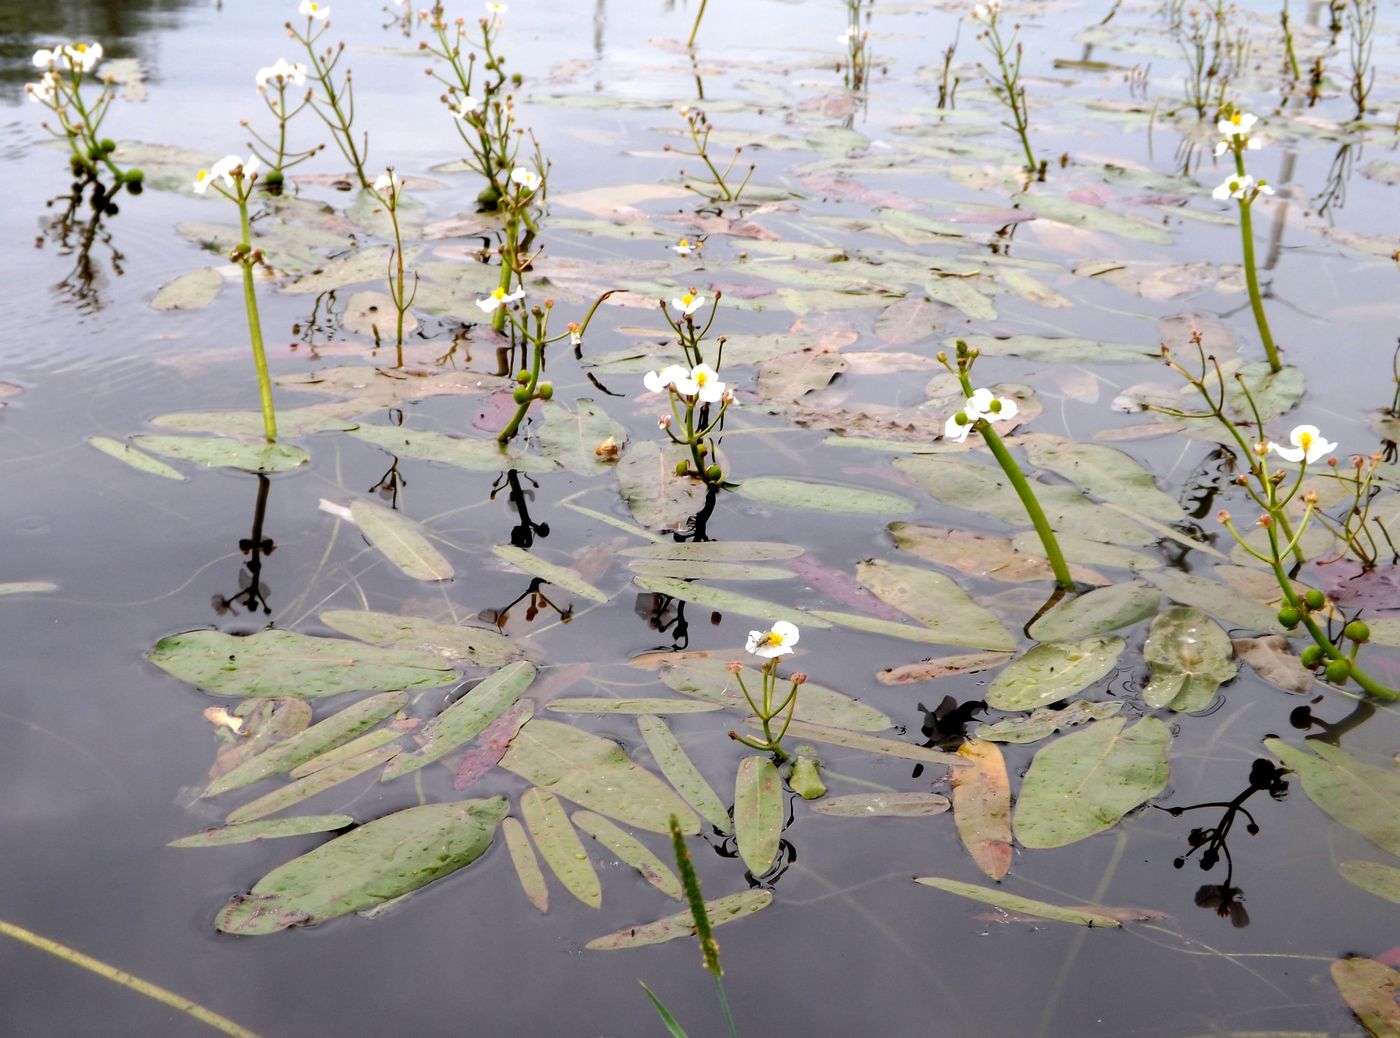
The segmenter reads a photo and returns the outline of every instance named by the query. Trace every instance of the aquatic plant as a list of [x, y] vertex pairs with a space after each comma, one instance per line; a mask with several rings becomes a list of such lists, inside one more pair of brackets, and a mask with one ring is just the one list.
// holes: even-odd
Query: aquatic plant
[[37, 50], [32, 57], [33, 67], [44, 70], [38, 82], [25, 85], [25, 92], [31, 102], [48, 107], [58, 119], [59, 128], [44, 127], [69, 145], [73, 173], [85, 172], [95, 178], [102, 168], [111, 173], [116, 186], [103, 194], [106, 199], [114, 196], [123, 188], [133, 195], [141, 194], [145, 174], [139, 169], [122, 170], [111, 157], [117, 146], [111, 139], [101, 136], [101, 126], [115, 97], [112, 87], [104, 82], [95, 98], [84, 98], [84, 89], [104, 55], [102, 44], [78, 42]]
[[693, 150], [686, 150], [667, 143], [663, 150], [701, 159], [708, 172], [708, 178], [689, 176], [684, 170], [680, 171], [684, 186], [712, 202], [737, 202], [757, 167], [751, 163], [742, 181], [736, 185], [729, 179], [743, 150], [742, 146], [737, 146], [727, 165], [721, 170], [708, 153], [708, 142], [714, 127], [703, 110], [689, 106], [682, 106], [677, 110], [686, 123]]
[[[312, 92], [308, 91], [299, 104], [289, 108], [287, 94], [288, 86], [300, 87], [306, 84], [307, 66], [280, 58], [272, 65], [260, 68], [255, 75], [257, 90], [277, 123], [278, 132], [275, 144], [268, 141], [251, 127], [248, 120], [242, 120], [240, 124], [249, 130], [257, 143], [248, 145], [254, 154], [269, 167], [262, 179], [266, 186], [274, 190], [280, 188], [285, 178], [285, 170], [319, 153], [325, 144], [318, 144], [301, 152], [287, 151], [287, 127], [290, 120], [311, 104]], [[261, 145], [267, 153], [257, 151], [257, 145]]]
[[843, 45], [847, 56], [841, 66], [846, 88], [857, 93], [865, 88], [870, 73], [871, 59], [869, 40], [869, 29], [860, 27], [861, 13], [868, 10], [874, 0], [846, 0], [848, 26], [837, 38], [837, 42]]
[[505, 328], [508, 311], [500, 306], [519, 299], [523, 293], [523, 273], [533, 258], [528, 249], [529, 238], [539, 229], [532, 209], [542, 205], [547, 190], [546, 171], [542, 166], [543, 161], [536, 147], [536, 169], [518, 166], [511, 170], [506, 189], [498, 204], [504, 209], [505, 219], [497, 251], [500, 257], [500, 271], [497, 288], [487, 297], [478, 301], [478, 306], [492, 318], [492, 328], [501, 333]]
[[[781, 761], [789, 761], [789, 755], [780, 745], [789, 728], [796, 708], [799, 687], [808, 679], [804, 673], [794, 673], [790, 678], [790, 686], [786, 696], [777, 702], [778, 667], [781, 656], [791, 654], [800, 637], [799, 629], [788, 621], [776, 621], [767, 631], [751, 631], [746, 642], [746, 651], [765, 660], [760, 670], [761, 684], [758, 697], [752, 695], [744, 682], [741, 663], [733, 662], [728, 666], [749, 706], [762, 727], [764, 739], [760, 740], [729, 731], [730, 738], [749, 748], [774, 754]], [[774, 734], [773, 722], [785, 714], [782, 727]]]
[[398, 215], [398, 206], [404, 184], [391, 167], [388, 167], [385, 174], [378, 177], [370, 189], [379, 198], [390, 218], [394, 237], [394, 246], [389, 256], [388, 289], [396, 311], [396, 335], [397, 367], [403, 367], [404, 316], [417, 294], [419, 276], [415, 270], [413, 292], [406, 295], [405, 270], [401, 230]]
[[1375, 81], [1375, 71], [1372, 60], [1377, 14], [1376, 0], [1351, 0], [1346, 9], [1345, 19], [1348, 32], [1348, 49], [1350, 69], [1349, 95], [1355, 106], [1355, 120], [1360, 121], [1366, 117], [1370, 93]]
[[[723, 341], [721, 337], [714, 367], [705, 361], [701, 346], [717, 311], [719, 293], [712, 302], [709, 319], [701, 329], [696, 327], [694, 316], [706, 303], [705, 297], [693, 289], [670, 301], [680, 316], [673, 319], [664, 299], [660, 303], [662, 313], [677, 335], [687, 365], [668, 365], [659, 371], [651, 370], [642, 378], [647, 391], [667, 393], [671, 412], [658, 418], [658, 426], [673, 443], [684, 447], [690, 453], [690, 460], [677, 463], [676, 474], [695, 476], [712, 485], [723, 485], [724, 473], [718, 462], [714, 434], [722, 425], [725, 413], [735, 400], [734, 394], [718, 374], [723, 352]], [[716, 414], [711, 412], [711, 406], [719, 404]]]
[[1004, 37], [1001, 28], [1001, 0], [988, 0], [973, 7], [970, 18], [985, 27], [976, 37], [996, 62], [995, 71], [978, 65], [997, 98], [1009, 110], [1012, 121], [1009, 125], [1017, 134], [1024, 151], [1027, 173], [1044, 177], [1045, 165], [1036, 161], [1029, 139], [1029, 114], [1025, 89], [1020, 80], [1023, 48], [1019, 38], [1019, 25], [1013, 26], [1010, 37]]
[[330, 6], [314, 0], [301, 0], [297, 12], [306, 17], [306, 27], [299, 31], [289, 20], [285, 25], [289, 35], [303, 45], [308, 55], [310, 76], [320, 85], [319, 97], [313, 89], [308, 98], [312, 108], [325, 123], [342, 155], [350, 162], [362, 190], [371, 187], [364, 166], [368, 160], [368, 132], [363, 133], [358, 144], [353, 128], [354, 110], [352, 71], [348, 67], [338, 84], [334, 71], [344, 53], [345, 45], [343, 41], [318, 52], [317, 45], [329, 28]]

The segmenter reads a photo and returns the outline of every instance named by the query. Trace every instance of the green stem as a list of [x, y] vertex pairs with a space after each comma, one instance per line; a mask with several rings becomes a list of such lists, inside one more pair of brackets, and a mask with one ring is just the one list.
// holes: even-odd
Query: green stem
[[[544, 349], [542, 332], [534, 343], [529, 381], [525, 384], [528, 393], [523, 402], [518, 405], [516, 412], [497, 438], [499, 445], [504, 446], [515, 435], [532, 402], [536, 397]], [[523, 332], [528, 335], [528, 324], [524, 324]], [[505, 308], [499, 306], [497, 313]]]
[[1264, 309], [1257, 276], [1250, 209], [1250, 203], [1240, 198], [1239, 203], [1244, 266], [1250, 303], [1256, 323], [1269, 363], [1271, 372], [1278, 373], [1282, 367]]
[[728, 1030], [730, 1038], [737, 1038], [737, 1032], [728, 1000], [722, 981], [722, 976], [716, 973], [715, 978], [718, 997]]
[[693, 48], [696, 36], [705, 12], [707, 0], [701, 0], [697, 15], [687, 42], [687, 48]]
[[[252, 251], [250, 223], [243, 181], [239, 183], [238, 203], [240, 212], [241, 244], [240, 264], [242, 268], [245, 307], [252, 350], [259, 383], [259, 390], [265, 438], [268, 443], [275, 443], [277, 439], [277, 430], [270, 378], [261, 331], [253, 277], [254, 260]], [[252, 182], [247, 182], [250, 191]]]
[[1024, 475], [999, 436], [985, 419], [978, 419], [977, 429], [1015, 490], [1039, 537], [1059, 587], [1066, 591], [1074, 591], [1074, 583], [1050, 524]]

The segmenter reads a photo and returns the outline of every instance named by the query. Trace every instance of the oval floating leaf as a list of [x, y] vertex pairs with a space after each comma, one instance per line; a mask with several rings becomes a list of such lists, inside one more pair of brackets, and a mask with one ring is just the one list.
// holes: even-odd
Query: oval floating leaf
[[700, 563], [766, 561], [791, 559], [803, 555], [803, 549], [796, 545], [774, 542], [730, 541], [695, 541], [679, 542], [667, 541], [625, 549], [619, 553], [626, 558], [685, 561]]
[[658, 531], [682, 530], [690, 518], [703, 507], [706, 492], [703, 482], [695, 478], [677, 475], [675, 471], [677, 461], [682, 459], [681, 455], [663, 450], [654, 443], [644, 442], [632, 446], [616, 466], [617, 478], [622, 495], [636, 521], [643, 526]]
[[1160, 793], [1170, 776], [1167, 755], [1172, 736], [1169, 727], [1156, 718], [1146, 717], [1125, 731], [1124, 717], [1095, 722], [1083, 731], [1061, 737], [1038, 751], [1023, 782], [1016, 806], [1014, 825], [1016, 838], [1026, 847], [1043, 849], [1064, 846], [1113, 827], [1123, 815]]
[[1016, 444], [1025, 449], [1032, 464], [1049, 470], [1080, 486], [1092, 496], [1122, 505], [1134, 511], [1167, 522], [1175, 522], [1185, 517], [1185, 511], [1178, 502], [1158, 489], [1151, 475], [1126, 453], [1101, 444], [1081, 443], [1044, 434], [1024, 434], [1016, 438]]
[[403, 573], [412, 579], [433, 582], [451, 579], [455, 574], [451, 564], [429, 541], [417, 523], [400, 513], [373, 502], [358, 499], [349, 506], [352, 517], [370, 543]]
[[518, 547], [498, 545], [492, 548], [493, 553], [503, 561], [521, 571], [544, 580], [569, 593], [598, 602], [608, 602], [609, 596], [585, 580], [574, 570], [545, 561]]
[[262, 840], [324, 832], [347, 827], [355, 824], [355, 818], [342, 814], [303, 816], [266, 821], [257, 821], [211, 829], [169, 842], [168, 847], [202, 847], [231, 845]]
[[775, 507], [804, 509], [844, 514], [856, 514], [884, 516], [909, 513], [913, 507], [911, 503], [897, 496], [836, 484], [771, 477], [747, 477], [737, 490], [740, 495]]
[[1091, 927], [1121, 927], [1118, 919], [1077, 908], [1066, 908], [1012, 894], [997, 888], [989, 888], [938, 877], [917, 877], [915, 882], [940, 889], [1007, 910], [1053, 921], [1059, 921]]
[[502, 829], [508, 851], [521, 887], [527, 898], [541, 913], [547, 912], [549, 901], [548, 887], [537, 858], [521, 823], [513, 817], [505, 817], [502, 822]]
[[1012, 857], [1011, 800], [1009, 780], [1003, 756], [994, 743], [973, 739], [965, 742], [956, 752], [970, 761], [972, 766], [955, 770], [952, 775], [954, 820], [961, 840], [978, 867], [993, 880], [1001, 880], [1008, 873]]
[[722, 704], [693, 700], [683, 700], [660, 698], [645, 698], [615, 699], [591, 697], [562, 697], [548, 703], [547, 708], [552, 711], [582, 713], [645, 714], [687, 713], [706, 712], [723, 709]]
[[868, 817], [872, 816], [909, 817], [934, 815], [949, 810], [949, 800], [940, 794], [917, 792], [891, 792], [827, 797], [812, 804], [812, 809], [820, 814], [843, 817]]
[[248, 935], [268, 934], [291, 926], [310, 925], [384, 903], [472, 863], [486, 850], [508, 806], [503, 797], [486, 800], [468, 800], [410, 808], [363, 825], [270, 872], [253, 887], [249, 895], [238, 895], [218, 916], [215, 926], [223, 932]]
[[1193, 573], [1186, 573], [1172, 569], [1164, 569], [1141, 574], [1143, 578], [1155, 585], [1168, 597], [1183, 605], [1193, 606], [1231, 624], [1248, 629], [1283, 635], [1287, 633], [1278, 622], [1275, 610], [1259, 602], [1249, 600], [1224, 583]]
[[667, 895], [678, 901], [683, 899], [684, 894], [680, 881], [671, 869], [646, 847], [629, 834], [604, 817], [588, 811], [578, 810], [570, 816], [576, 826], [602, 844], [622, 861], [636, 869], [647, 881]]
[[898, 685], [933, 680], [940, 677], [957, 674], [976, 673], [996, 668], [1008, 662], [1011, 657], [1007, 652], [984, 652], [942, 657], [882, 670], [876, 674], [877, 680], [886, 685]]
[[683, 800], [651, 772], [637, 766], [616, 743], [563, 724], [536, 718], [520, 730], [500, 766], [585, 808], [652, 832], [667, 833], [669, 815], [676, 815], [684, 832], [693, 835], [699, 832], [699, 820]]
[[1015, 647], [1015, 642], [994, 615], [976, 603], [950, 578], [939, 572], [868, 559], [857, 566], [857, 578], [882, 600], [912, 617], [937, 636], [938, 642], [982, 649], [1008, 651]]
[[1358, 957], [1333, 961], [1331, 968], [1332, 978], [1349, 1006], [1370, 1034], [1376, 1038], [1392, 1038], [1400, 1033], [1400, 1006], [1397, 1002], [1397, 995], [1400, 991], [1400, 972], [1376, 960]]
[[307, 462], [309, 458], [305, 451], [298, 447], [282, 443], [249, 443], [233, 439], [214, 437], [192, 437], [140, 434], [132, 437], [138, 446], [164, 456], [201, 464], [207, 467], [227, 467], [262, 473], [289, 471]]
[[614, 445], [622, 445], [627, 439], [627, 431], [591, 400], [579, 399], [576, 410], [571, 412], [553, 401], [546, 402], [542, 409], [544, 423], [536, 434], [539, 450], [570, 471], [586, 476], [597, 475], [615, 464], [616, 452], [598, 452], [599, 445], [611, 440]]
[[817, 612], [805, 612], [796, 608], [739, 593], [711, 587], [699, 583], [665, 577], [636, 576], [633, 583], [644, 590], [673, 597], [679, 600], [693, 603], [698, 606], [771, 622], [799, 618], [807, 627], [828, 628], [831, 624], [820, 618]]
[[1276, 739], [1265, 739], [1264, 746], [1298, 776], [1307, 795], [1315, 804], [1340, 824], [1358, 833], [1392, 855], [1400, 855], [1400, 771], [1368, 765], [1342, 749], [1313, 740], [1309, 744], [1312, 754]]
[[363, 424], [352, 430], [351, 435], [380, 447], [393, 455], [448, 464], [471, 471], [494, 472], [511, 467], [523, 472], [543, 472], [555, 469], [554, 463], [542, 457], [503, 450], [496, 441], [466, 437], [458, 438], [427, 430], [407, 429], [401, 427]]
[[91, 436], [86, 439], [91, 446], [139, 471], [152, 475], [179, 481], [186, 479], [179, 471], [163, 462], [114, 439], [103, 436]]
[[520, 796], [520, 805], [525, 824], [541, 855], [562, 884], [583, 903], [595, 908], [601, 907], [602, 894], [600, 881], [584, 848], [557, 797], [545, 790], [533, 787]]
[[1239, 670], [1232, 659], [1234, 648], [1227, 634], [1199, 610], [1189, 606], [1174, 606], [1154, 618], [1144, 649], [1144, 659], [1152, 668], [1151, 676], [1143, 689], [1143, 701], [1150, 707], [1157, 708], [1165, 706], [1176, 712], [1192, 712], [1205, 709], [1221, 684], [1234, 678]]
[[1121, 638], [1092, 637], [1078, 642], [1050, 643], [1033, 647], [1002, 670], [990, 686], [985, 697], [988, 705], [1003, 711], [1029, 710], [1065, 699], [1086, 689], [1113, 671], [1125, 646]]
[[161, 639], [148, 655], [150, 661], [178, 678], [214, 694], [239, 697], [286, 696], [309, 698], [359, 690], [379, 691], [445, 684], [453, 679], [449, 666], [434, 656], [409, 650], [377, 648], [342, 639], [313, 637], [275, 629], [246, 636], [234, 636], [215, 631], [198, 630]]
[[1344, 878], [1355, 885], [1371, 893], [1400, 905], [1400, 869], [1374, 862], [1364, 861], [1346, 861], [1339, 864], [1339, 871]]
[[1058, 642], [1081, 639], [1119, 629], [1151, 616], [1157, 609], [1160, 601], [1160, 592], [1136, 581], [1094, 589], [1082, 594], [1063, 599], [1032, 624], [1028, 632], [1031, 637], [1043, 642]]
[[751, 874], [760, 877], [772, 866], [780, 844], [784, 819], [784, 797], [782, 783], [776, 768], [768, 757], [750, 756], [741, 761], [736, 774], [734, 814], [735, 829], [740, 855]]
[[1076, 700], [1059, 709], [1049, 707], [1037, 709], [1028, 716], [1008, 718], [994, 724], [980, 724], [973, 736], [978, 740], [1020, 744], [1036, 742], [1063, 728], [1113, 716], [1122, 709], [1122, 701], [1091, 702], [1083, 700]]
[[704, 818], [721, 832], [731, 832], [732, 824], [727, 811], [718, 796], [684, 751], [679, 742], [662, 719], [654, 716], [638, 717], [638, 725], [658, 767], [685, 800]]
[[330, 627], [359, 640], [382, 646], [421, 650], [455, 661], [490, 667], [499, 667], [523, 655], [523, 650], [510, 640], [495, 631], [414, 617], [363, 610], [332, 610], [320, 613], [320, 620]]
[[158, 289], [148, 305], [156, 311], [202, 309], [213, 301], [222, 286], [223, 278], [216, 268], [203, 268], [182, 275]]
[[[662, 943], [681, 937], [692, 937], [695, 932], [694, 915], [688, 907], [681, 912], [650, 923], [629, 926], [588, 942], [585, 947], [590, 950], [614, 950], [640, 947]], [[706, 913], [713, 928], [757, 912], [772, 903], [772, 891], [755, 889], [704, 902]]]

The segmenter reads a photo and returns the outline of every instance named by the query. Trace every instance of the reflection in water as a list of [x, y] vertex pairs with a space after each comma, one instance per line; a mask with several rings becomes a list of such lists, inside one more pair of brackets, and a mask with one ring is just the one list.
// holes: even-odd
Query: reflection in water
[[1249, 916], [1244, 907], [1242, 890], [1233, 885], [1233, 862], [1227, 840], [1237, 816], [1242, 815], [1249, 820], [1245, 831], [1256, 836], [1260, 829], [1252, 814], [1242, 804], [1256, 792], [1267, 791], [1274, 800], [1282, 800], [1287, 795], [1288, 783], [1284, 777], [1288, 771], [1260, 757], [1252, 764], [1247, 788], [1229, 802], [1209, 802], [1193, 805], [1163, 809], [1173, 816], [1179, 816], [1187, 811], [1208, 808], [1223, 808], [1224, 812], [1216, 826], [1192, 829], [1188, 835], [1189, 851], [1173, 860], [1175, 868], [1183, 868], [1188, 858], [1200, 850], [1199, 864], [1203, 870], [1213, 869], [1223, 857], [1227, 867], [1223, 884], [1204, 885], [1196, 891], [1195, 902], [1198, 906], [1209, 908], [1238, 928], [1249, 925]]
[[519, 522], [510, 530], [510, 543], [516, 547], [528, 550], [533, 544], [535, 536], [548, 537], [550, 530], [548, 523], [534, 522], [529, 514], [528, 503], [534, 499], [539, 483], [527, 475], [526, 479], [533, 489], [527, 490], [522, 488], [519, 471], [511, 469], [497, 477], [489, 496], [492, 501], [502, 489], [508, 489], [507, 502], [516, 512]]
[[483, 609], [477, 616], [482, 620], [494, 624], [501, 633], [505, 633], [513, 609], [523, 601], [527, 602], [524, 618], [527, 623], [531, 623], [543, 612], [549, 611], [557, 614], [561, 623], [569, 623], [572, 619], [573, 607], [559, 608], [540, 590], [547, 582], [541, 578], [534, 578], [530, 582], [525, 591], [503, 607]]
[[271, 480], [265, 475], [257, 475], [258, 491], [250, 536], [239, 539], [238, 546], [245, 559], [239, 573], [239, 591], [231, 596], [215, 595], [212, 599], [212, 606], [217, 615], [223, 615], [236, 611], [240, 606], [250, 614], [260, 611], [267, 615], [272, 612], [267, 601], [268, 589], [261, 581], [262, 559], [275, 551], [275, 544], [271, 538], [264, 536], [263, 526]]
[[1339, 746], [1342, 736], [1371, 719], [1376, 712], [1374, 704], [1364, 701], [1357, 701], [1349, 715], [1338, 722], [1329, 722], [1315, 716], [1311, 708], [1322, 702], [1325, 697], [1319, 696], [1308, 704], [1295, 708], [1289, 715], [1290, 724], [1296, 729], [1305, 731], [1312, 728], [1320, 729], [1317, 733], [1306, 736], [1306, 740], [1313, 740]]
[[[46, 242], [52, 242], [60, 256], [74, 258], [73, 268], [53, 286], [58, 294], [73, 303], [82, 314], [102, 309], [103, 266], [92, 255], [94, 245], [100, 245], [107, 249], [111, 273], [119, 278], [123, 273], [123, 254], [112, 244], [112, 235], [104, 226], [104, 220], [119, 213], [114, 198], [121, 188], [111, 191], [99, 176], [86, 170], [79, 170], [68, 194], [61, 194], [48, 201], [45, 206], [55, 214], [41, 220], [41, 233], [35, 240], [35, 248], [42, 248]], [[85, 201], [91, 215], [82, 212]]]

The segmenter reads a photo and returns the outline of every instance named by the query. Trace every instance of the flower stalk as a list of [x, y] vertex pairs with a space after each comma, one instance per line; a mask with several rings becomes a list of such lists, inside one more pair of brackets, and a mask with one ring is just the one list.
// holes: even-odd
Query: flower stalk
[[289, 21], [285, 24], [288, 34], [302, 44], [308, 56], [310, 74], [321, 87], [321, 96], [316, 98], [314, 90], [308, 96], [311, 107], [325, 123], [341, 153], [352, 166], [362, 190], [372, 187], [365, 171], [368, 154], [368, 133], [363, 133], [358, 144], [353, 130], [354, 106], [352, 74], [348, 67], [339, 85], [335, 79], [335, 70], [346, 48], [343, 41], [333, 47], [327, 46], [323, 52], [318, 52], [316, 45], [329, 28], [329, 6], [308, 0], [303, 0], [298, 10], [307, 18], [305, 30], [298, 32]]
[[1227, 151], [1231, 153], [1237, 172], [1212, 191], [1216, 200], [1235, 199], [1238, 206], [1245, 278], [1252, 313], [1272, 372], [1278, 373], [1282, 366], [1265, 310], [1259, 284], [1255, 255], [1251, 210], [1254, 201], [1261, 195], [1272, 195], [1275, 191], [1263, 180], [1256, 181], [1245, 170], [1244, 151], [1258, 149], [1262, 143], [1250, 133], [1258, 118], [1227, 105], [1222, 111], [1217, 127], [1222, 136], [1215, 149], [1217, 157]]

